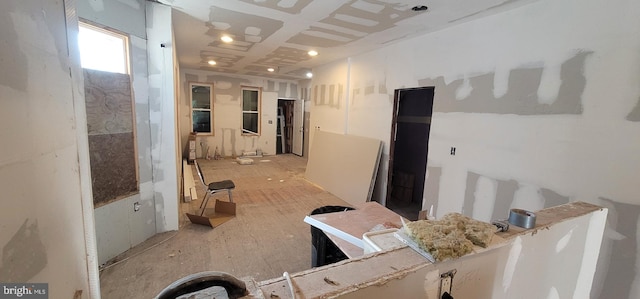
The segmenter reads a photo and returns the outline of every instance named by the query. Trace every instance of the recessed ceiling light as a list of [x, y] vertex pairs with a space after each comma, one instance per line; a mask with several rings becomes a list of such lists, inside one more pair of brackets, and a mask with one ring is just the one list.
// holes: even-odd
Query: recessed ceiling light
[[318, 52], [314, 50], [310, 50], [309, 52], [308, 50], [308, 55], [311, 56], [317, 56], [318, 54]]
[[267, 70], [270, 72], [274, 72], [276, 70], [273, 68], [268, 68]]
[[306, 73], [306, 75], [307, 78], [312, 78], [313, 76], [314, 75], [310, 72]]
[[227, 35], [223, 35], [221, 38], [222, 41], [226, 43], [230, 43], [233, 42], [233, 38]]
[[212, 60], [209, 60], [208, 63], [210, 65], [216, 65], [217, 64], [216, 61]]

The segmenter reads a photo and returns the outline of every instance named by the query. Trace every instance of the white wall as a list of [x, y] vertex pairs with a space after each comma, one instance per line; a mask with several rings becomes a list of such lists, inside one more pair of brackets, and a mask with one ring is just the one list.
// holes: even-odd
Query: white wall
[[[639, 247], [640, 188], [636, 180], [640, 166], [640, 125], [637, 108], [640, 97], [640, 18], [640, 2], [628, 0], [610, 2], [565, 0], [555, 1], [542, 0], [517, 9], [465, 23], [315, 69], [312, 85], [311, 127], [347, 121], [347, 133], [371, 137], [389, 142], [393, 89], [435, 85], [434, 111], [429, 144], [428, 167], [439, 168], [437, 178], [428, 177], [439, 181], [437, 197], [425, 199], [423, 208], [436, 203], [438, 216], [456, 210], [486, 221], [506, 216], [511, 206], [535, 210], [551, 205], [576, 200], [586, 201], [610, 208], [609, 222], [592, 294], [593, 298], [636, 298], [640, 296]], [[350, 85], [348, 115], [340, 109], [326, 107], [328, 96], [312, 92], [323, 85]], [[457, 147], [456, 156], [448, 155], [451, 146]], [[386, 160], [381, 166], [383, 174], [387, 171]], [[349, 80], [342, 79], [349, 70]], [[340, 126], [327, 129], [336, 132]], [[382, 183], [377, 190], [387, 188]]]
[[[151, 128], [149, 124], [150, 115], [147, 52], [147, 42], [145, 20], [145, 0], [130, 1], [126, 4], [117, 0], [96, 1], [82, 0], [77, 2], [79, 18], [114, 29], [129, 35], [130, 45], [131, 76], [135, 106], [136, 138], [139, 180], [139, 193], [108, 204], [95, 209], [96, 231], [99, 260], [101, 264], [134, 246], [142, 242], [156, 233], [156, 213], [154, 197], [154, 189], [152, 180], [153, 174], [151, 155]], [[133, 206], [137, 201], [141, 206], [140, 211], [134, 212]], [[123, 18], [123, 14], [130, 17]]]
[[172, 20], [171, 8], [157, 3], [147, 2], [146, 9], [148, 67], [149, 71], [149, 106], [151, 134], [151, 151], [153, 175], [153, 185], [156, 214], [156, 232], [163, 232], [178, 229], [178, 203], [179, 193], [178, 164], [179, 159], [177, 146], [178, 126], [175, 84], [174, 67]]
[[77, 31], [77, 21], [74, 6], [67, 2], [13, 1], [0, 1], [0, 66], [3, 70], [0, 76], [0, 135], [2, 142], [0, 149], [0, 188], [3, 207], [0, 211], [0, 246], [2, 250], [2, 261], [0, 265], [0, 282], [45, 282], [49, 284], [49, 298], [69, 298], [79, 290], [87, 297], [99, 294], [95, 247], [91, 247], [93, 224], [90, 180], [88, 173], [88, 163], [88, 143], [86, 135], [86, 118], [82, 93], [82, 80], [77, 53], [68, 43], [74, 44]]
[[[455, 298], [530, 299], [551, 298], [588, 298], [596, 268], [597, 250], [602, 239], [607, 210], [599, 210], [592, 213], [551, 225], [534, 233], [523, 234], [507, 241], [507, 245], [480, 253], [473, 254], [452, 260], [427, 265], [414, 272], [406, 272], [397, 279], [386, 278], [386, 283], [371, 283], [366, 287], [361, 286], [357, 291], [339, 297], [341, 298], [421, 298], [434, 299], [439, 298], [438, 293], [440, 282], [440, 274], [453, 270], [457, 271], [453, 279], [451, 295]], [[381, 267], [389, 265], [371, 263], [373, 268], [377, 266]], [[596, 248], [595, 254], [591, 254], [589, 248]], [[541, 259], [548, 263], [540, 263]]]
[[[183, 69], [180, 74], [181, 88], [179, 103], [179, 118], [182, 149], [186, 149], [188, 136], [191, 131], [190, 106], [190, 91], [189, 82], [213, 83], [214, 105], [214, 136], [198, 135], [196, 146], [197, 158], [205, 157], [201, 145], [207, 145], [210, 149], [210, 155], [214, 156], [216, 146], [222, 156], [237, 156], [242, 155], [243, 151], [254, 151], [259, 148], [266, 155], [276, 155], [277, 98], [300, 98], [298, 83], [293, 81], [269, 79], [260, 77], [231, 75], [201, 70]], [[261, 124], [261, 136], [242, 135], [242, 95], [241, 91], [243, 86], [258, 87], [262, 89]]]

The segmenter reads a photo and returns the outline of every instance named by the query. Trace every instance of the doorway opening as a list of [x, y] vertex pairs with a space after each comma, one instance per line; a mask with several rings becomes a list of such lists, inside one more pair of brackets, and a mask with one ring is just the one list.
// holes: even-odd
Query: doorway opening
[[427, 162], [428, 148], [434, 93], [434, 87], [421, 87], [419, 88], [399, 89], [395, 90], [390, 145], [390, 154], [386, 206], [395, 212], [410, 220], [417, 220], [419, 212], [422, 208]]
[[302, 157], [303, 154], [303, 131], [304, 105], [304, 101], [300, 99], [286, 99], [280, 98], [278, 102], [276, 125], [276, 154], [283, 154], [292, 153]]

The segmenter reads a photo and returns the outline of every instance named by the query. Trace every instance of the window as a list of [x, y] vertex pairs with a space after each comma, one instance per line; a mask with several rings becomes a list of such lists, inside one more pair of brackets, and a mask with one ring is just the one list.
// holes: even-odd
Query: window
[[190, 83], [191, 97], [192, 132], [200, 134], [213, 134], [213, 98], [212, 94], [213, 88], [213, 84], [201, 83]]
[[125, 74], [129, 74], [128, 51], [128, 37], [125, 35], [84, 23], [79, 22], [79, 33], [78, 40], [80, 52], [82, 68]]
[[91, 177], [94, 207], [97, 208], [128, 197], [139, 192], [139, 174], [138, 155], [136, 145], [136, 125], [134, 111], [135, 102], [132, 91], [131, 80], [129, 73], [128, 44], [128, 37], [111, 29], [98, 27], [80, 22], [79, 26], [78, 45], [83, 71], [85, 93], [84, 91]]
[[260, 129], [260, 88], [250, 87], [242, 87], [243, 107], [242, 116], [243, 122], [243, 126], [242, 133], [249, 135], [260, 135]]

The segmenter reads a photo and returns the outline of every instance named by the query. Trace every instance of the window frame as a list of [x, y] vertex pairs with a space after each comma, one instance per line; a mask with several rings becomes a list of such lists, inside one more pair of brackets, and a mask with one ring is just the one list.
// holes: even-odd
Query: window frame
[[[205, 82], [189, 82], [189, 90], [190, 116], [190, 132], [194, 133], [200, 136], [215, 136], [214, 115], [214, 84]], [[209, 108], [194, 108], [193, 95], [193, 86], [204, 86], [209, 87], [210, 92], [209, 97]], [[209, 111], [210, 132], [200, 132], [194, 131], [194, 111]]]
[[[85, 19], [80, 18], [78, 22], [78, 28], [83, 27], [108, 35], [118, 38], [123, 39], [123, 50], [125, 69], [124, 67], [125, 73], [123, 74], [131, 75], [130, 43], [130, 39], [128, 34], [115, 29], [97, 24]], [[81, 65], [81, 67], [85, 67]]]
[[[241, 121], [242, 125], [241, 126], [242, 136], [261, 136], [261, 109], [262, 89], [261, 87], [247, 86], [241, 86], [241, 104], [242, 108]], [[256, 91], [258, 96], [257, 97], [257, 101], [256, 105], [257, 111], [245, 110], [244, 103], [244, 91]], [[253, 132], [244, 128], [244, 118], [245, 114], [257, 114], [258, 118], [257, 123], [257, 132]]]

